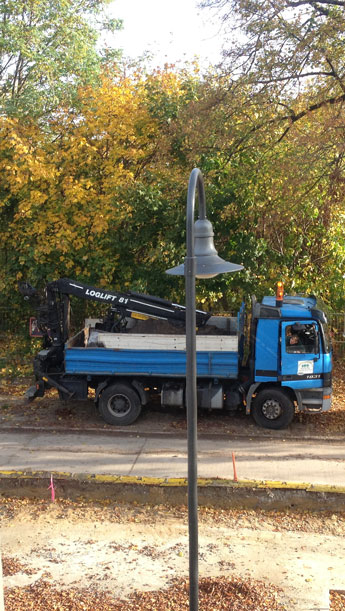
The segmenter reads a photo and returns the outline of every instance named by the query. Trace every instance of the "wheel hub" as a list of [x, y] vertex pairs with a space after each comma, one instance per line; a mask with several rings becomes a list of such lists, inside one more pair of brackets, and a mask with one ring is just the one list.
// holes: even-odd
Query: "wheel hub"
[[130, 411], [131, 406], [128, 398], [124, 395], [120, 394], [116, 394], [111, 397], [108, 402], [108, 409], [114, 416], [119, 417], [123, 417], [127, 415]]
[[273, 420], [277, 418], [281, 415], [282, 411], [282, 409], [280, 404], [277, 400], [271, 399], [267, 399], [262, 406], [262, 412], [267, 419]]

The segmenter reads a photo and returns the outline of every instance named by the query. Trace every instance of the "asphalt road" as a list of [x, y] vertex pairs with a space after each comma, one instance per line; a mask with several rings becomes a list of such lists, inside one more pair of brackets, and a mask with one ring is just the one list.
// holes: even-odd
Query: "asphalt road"
[[[66, 471], [72, 473], [99, 474], [145, 477], [187, 477], [187, 440], [181, 435], [160, 437], [147, 434], [139, 436], [121, 435], [117, 436], [80, 434], [53, 432], [16, 432], [0, 432], [0, 470], [47, 471], [51, 472]], [[345, 486], [345, 443], [321, 441], [298, 441], [279, 439], [229, 439], [224, 438], [198, 439], [198, 477], [233, 479], [232, 453], [234, 452], [238, 479], [245, 480], [271, 480], [289, 482]]]

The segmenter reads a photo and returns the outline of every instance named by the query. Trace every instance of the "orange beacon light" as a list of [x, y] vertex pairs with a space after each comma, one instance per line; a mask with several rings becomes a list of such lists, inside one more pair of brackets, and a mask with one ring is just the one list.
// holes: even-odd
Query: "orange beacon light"
[[276, 297], [276, 305], [277, 307], [281, 307], [283, 303], [284, 293], [284, 286], [282, 282], [280, 280], [277, 284]]

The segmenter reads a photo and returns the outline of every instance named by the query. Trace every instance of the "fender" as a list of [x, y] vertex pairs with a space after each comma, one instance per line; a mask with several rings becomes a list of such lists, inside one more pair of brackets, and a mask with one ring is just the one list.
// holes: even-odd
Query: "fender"
[[250, 386], [246, 396], [246, 415], [249, 415], [251, 410], [252, 397], [255, 393], [257, 389], [261, 384], [261, 382], [257, 382], [259, 383], [255, 383]]

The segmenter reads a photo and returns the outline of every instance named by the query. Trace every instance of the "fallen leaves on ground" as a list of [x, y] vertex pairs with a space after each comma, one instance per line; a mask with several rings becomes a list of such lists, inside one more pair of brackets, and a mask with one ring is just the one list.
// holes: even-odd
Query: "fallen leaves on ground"
[[[121, 592], [108, 593], [95, 589], [96, 579], [91, 584], [89, 589], [80, 589], [73, 587], [62, 589], [50, 580], [46, 573], [31, 586], [6, 588], [6, 611], [167, 611], [188, 611], [188, 588], [186, 580], [171, 581], [171, 587], [157, 591], [137, 592], [125, 600], [119, 600]], [[139, 521], [144, 531], [155, 524], [174, 520], [188, 524], [187, 508], [162, 505], [151, 505], [141, 506], [110, 501], [102, 503], [62, 500], [55, 503], [34, 500], [0, 499], [0, 518], [5, 529], [17, 515], [22, 522], [39, 521], [46, 516], [49, 523], [54, 524], [59, 519], [77, 523], [85, 517], [92, 523], [109, 522], [128, 524]], [[324, 512], [320, 513], [289, 511], [219, 510], [212, 508], [199, 508], [200, 533], [204, 524], [211, 524], [232, 529], [235, 537], [238, 529], [243, 528], [258, 530], [310, 532], [343, 536], [345, 532], [345, 512], [337, 513]], [[284, 595], [270, 584], [254, 580], [232, 578], [234, 567], [230, 567], [230, 577], [200, 579], [200, 611], [270, 611], [282, 611], [291, 608], [284, 606]], [[22, 566], [20, 555], [17, 559], [4, 558], [4, 569], [7, 575], [14, 575], [16, 571], [30, 575], [26, 566]], [[154, 557], [154, 547], [145, 544], [140, 553]], [[332, 611], [345, 611], [340, 598], [337, 594], [334, 598], [338, 605], [333, 607]], [[223, 569], [229, 574], [229, 565]], [[135, 578], [129, 572], [129, 579]]]
[[[101, 431], [107, 430], [114, 431], [114, 426], [105, 423], [98, 412], [91, 397], [88, 402], [76, 401], [60, 402], [57, 393], [54, 389], [48, 390], [44, 397], [28, 404], [23, 397], [26, 390], [34, 382], [27, 378], [7, 379], [1, 378], [0, 383], [0, 421], [9, 426], [32, 426], [53, 428], [59, 430], [80, 430], [91, 429]], [[313, 414], [297, 413], [291, 427], [298, 425], [298, 432], [303, 438], [303, 427], [311, 435], [345, 435], [345, 359], [340, 359], [334, 362], [333, 375], [333, 390], [332, 409], [328, 412]], [[231, 413], [214, 410], [210, 413], [206, 410], [200, 410], [198, 418], [198, 433], [229, 434], [246, 432], [249, 436], [258, 434], [262, 437], [270, 435], [272, 431], [256, 426], [251, 418], [245, 415], [244, 410]], [[137, 422], [125, 428], [135, 430], [139, 427], [141, 432], [150, 432], [154, 430], [173, 432], [185, 432], [187, 427], [185, 411], [175, 408], [168, 409], [160, 407], [155, 400], [152, 400]]]
[[1, 560], [2, 560], [2, 568], [3, 576], [10, 576], [14, 575], [18, 573], [24, 573], [30, 575], [35, 573], [35, 570], [29, 568], [24, 565], [16, 559], [11, 557], [3, 556]]
[[345, 592], [343, 591], [337, 591], [331, 590], [330, 593], [330, 611], [344, 611], [345, 609]]
[[[126, 600], [117, 599], [109, 593], [95, 592], [90, 589], [80, 589], [59, 590], [53, 587], [47, 582], [41, 580], [30, 586], [22, 588], [5, 588], [5, 606], [7, 611], [118, 611], [189, 611], [189, 588], [186, 580], [181, 579], [177, 581], [167, 589], [157, 591], [137, 592], [133, 594]], [[204, 578], [199, 581], [199, 607], [200, 611], [268, 611], [286, 611], [287, 607], [280, 602], [281, 590], [261, 581], [248, 579], [244, 580], [233, 578], [229, 580], [224, 577], [217, 578]]]
[[[186, 506], [173, 507], [168, 505], [140, 505], [108, 501], [98, 502], [83, 500], [74, 501], [66, 499], [60, 499], [53, 503], [47, 500], [1, 498], [0, 503], [0, 517], [2, 522], [10, 521], [16, 516], [22, 515], [25, 520], [30, 519], [35, 520], [46, 514], [52, 520], [66, 519], [77, 522], [85, 518], [91, 520], [95, 523], [106, 521], [125, 524], [139, 522], [144, 525], [151, 525], [156, 523], [158, 518], [161, 522], [172, 519], [187, 524], [188, 520], [188, 512]], [[306, 532], [336, 536], [345, 535], [345, 512], [336, 512], [324, 511], [320, 512], [287, 510], [283, 511], [267, 510], [220, 509], [211, 507], [199, 507], [198, 511], [200, 527], [204, 524], [215, 524], [235, 528], [247, 528], [257, 530], [270, 530], [278, 532]]]

